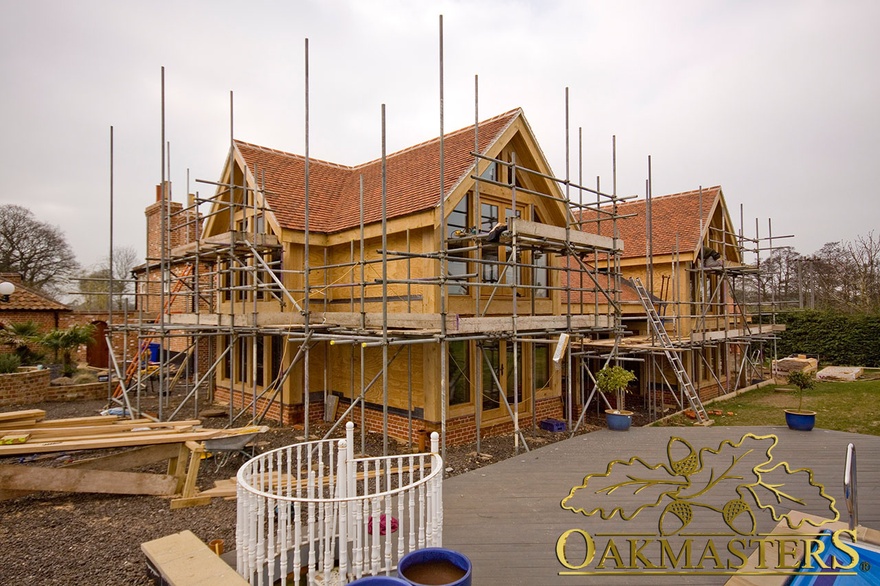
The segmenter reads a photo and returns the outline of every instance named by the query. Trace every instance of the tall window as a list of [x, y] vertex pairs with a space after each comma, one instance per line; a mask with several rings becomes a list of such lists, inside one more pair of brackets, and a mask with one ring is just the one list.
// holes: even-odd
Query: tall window
[[549, 295], [548, 283], [549, 285], [548, 257], [546, 253], [535, 250], [533, 258], [534, 262], [533, 276], [534, 294], [535, 298], [547, 298]]
[[282, 363], [285, 345], [285, 340], [284, 336], [277, 335], [273, 335], [271, 342], [271, 369], [270, 376], [273, 381], [281, 375]]
[[[498, 281], [499, 270], [498, 259], [498, 248], [494, 246], [483, 247], [482, 254], [482, 259], [488, 262], [482, 266], [482, 278], [483, 282], [493, 283]], [[481, 217], [480, 228], [481, 232], [488, 232], [498, 223], [499, 217], [499, 206], [487, 203], [481, 203]]]
[[235, 345], [235, 378], [237, 382], [245, 382], [247, 379], [247, 366], [248, 362], [247, 349], [247, 340], [243, 338], [238, 338]]
[[[449, 215], [447, 221], [447, 237], [453, 237], [459, 234], [465, 234], [469, 230], [468, 213], [470, 198], [470, 194], [466, 194]], [[468, 289], [462, 276], [467, 273], [467, 261], [454, 258], [455, 250], [450, 250], [450, 258], [448, 262], [448, 276], [451, 278], [457, 277], [462, 277], [460, 280], [453, 280], [449, 286], [448, 290], [451, 295], [467, 295]], [[459, 253], [461, 258], [465, 258], [468, 253]]]
[[231, 274], [231, 266], [229, 261], [223, 261], [218, 265], [220, 273], [221, 301], [229, 301], [231, 298], [232, 279]]
[[448, 343], [449, 361], [448, 367], [449, 387], [449, 405], [456, 405], [469, 403], [471, 399], [471, 387], [469, 377], [469, 342], [465, 341], [453, 341]]
[[550, 382], [550, 346], [535, 344], [533, 347], [535, 368], [534, 369], [534, 382], [536, 390], [544, 388]]
[[265, 371], [264, 364], [264, 336], [257, 336], [254, 342], [256, 345], [256, 384], [259, 386], [265, 386], [265, 380], [264, 375]]
[[[220, 375], [222, 379], [231, 379], [230, 368], [229, 357], [225, 356], [220, 363]], [[231, 340], [230, 336], [226, 335], [221, 337], [222, 343], [222, 347], [220, 351], [224, 350], [230, 346]]]

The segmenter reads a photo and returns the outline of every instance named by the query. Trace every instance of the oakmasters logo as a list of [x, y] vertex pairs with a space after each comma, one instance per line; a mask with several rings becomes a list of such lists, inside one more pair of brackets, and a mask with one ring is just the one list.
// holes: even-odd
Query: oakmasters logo
[[[834, 572], [847, 575], [858, 563], [858, 553], [852, 546], [856, 533], [844, 529], [826, 534], [821, 526], [840, 520], [834, 501], [814, 479], [812, 470], [805, 468], [792, 469], [787, 462], [775, 462], [771, 452], [778, 442], [777, 436], [746, 434], [738, 441], [724, 440], [717, 449], [708, 447], [697, 449], [680, 437], [669, 438], [666, 462], [649, 463], [638, 456], [609, 462], [604, 472], [588, 474], [561, 502], [562, 509], [603, 521], [590, 524], [592, 532], [579, 528], [568, 529], [557, 539], [556, 556], [565, 569], [559, 575], [730, 574], [742, 572], [754, 575], [792, 575], [803, 562], [800, 573]], [[658, 515], [656, 533], [632, 533], [629, 522], [638, 516]], [[757, 520], [768, 514], [778, 524], [773, 534], [759, 534]], [[821, 513], [823, 518], [799, 515], [806, 512]]]

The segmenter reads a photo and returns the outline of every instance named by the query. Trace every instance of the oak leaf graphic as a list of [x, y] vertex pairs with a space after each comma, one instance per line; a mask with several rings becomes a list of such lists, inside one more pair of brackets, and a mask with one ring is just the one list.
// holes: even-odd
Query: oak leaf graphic
[[[774, 462], [772, 451], [779, 441], [775, 435], [759, 436], [748, 432], [739, 441], [723, 440], [717, 448], [704, 447], [697, 450], [685, 439], [671, 436], [667, 444], [667, 462], [650, 463], [637, 456], [624, 460], [611, 460], [604, 472], [586, 475], [582, 484], [573, 488], [561, 503], [563, 509], [589, 516], [597, 515], [605, 521], [617, 516], [627, 522], [646, 509], [663, 506], [659, 519], [660, 535], [675, 535], [687, 527], [699, 511], [708, 510], [719, 514], [726, 525], [737, 534], [751, 535], [757, 530], [756, 511], [768, 511], [776, 522], [785, 518], [790, 528], [795, 529], [805, 522], [817, 526], [840, 519], [834, 499], [825, 493], [824, 488], [815, 482], [811, 470], [804, 468], [791, 468], [787, 462]], [[818, 506], [827, 507], [833, 514], [831, 520], [794, 522], [788, 515], [790, 510], [814, 511]]]

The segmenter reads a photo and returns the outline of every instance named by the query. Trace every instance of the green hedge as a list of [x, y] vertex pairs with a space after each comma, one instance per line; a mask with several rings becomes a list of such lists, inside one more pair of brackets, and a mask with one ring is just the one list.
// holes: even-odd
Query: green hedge
[[818, 355], [821, 362], [828, 364], [853, 366], [880, 367], [880, 314], [845, 314], [828, 311], [814, 311], [808, 310], [777, 314], [777, 323], [786, 324], [786, 331], [781, 334], [777, 346], [778, 356], [785, 356], [799, 353]]

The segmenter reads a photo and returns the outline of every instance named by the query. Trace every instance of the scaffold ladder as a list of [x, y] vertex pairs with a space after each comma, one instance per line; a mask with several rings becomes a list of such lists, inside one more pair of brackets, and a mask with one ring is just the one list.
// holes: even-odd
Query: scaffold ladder
[[653, 331], [662, 344], [665, 354], [672, 366], [681, 387], [695, 413], [698, 423], [704, 423], [709, 421], [707, 413], [691, 380], [661, 320], [647, 291], [639, 278], [635, 277], [632, 280], [640, 301], [644, 308]]

